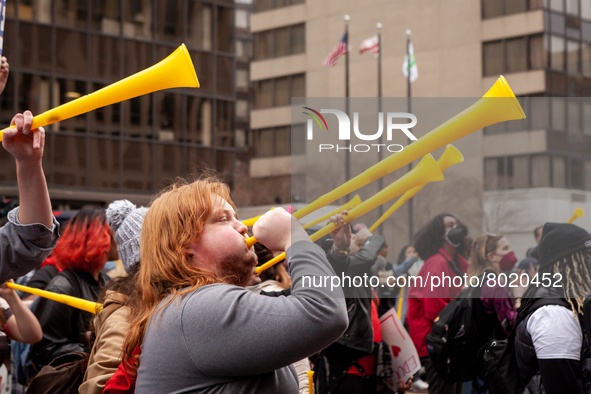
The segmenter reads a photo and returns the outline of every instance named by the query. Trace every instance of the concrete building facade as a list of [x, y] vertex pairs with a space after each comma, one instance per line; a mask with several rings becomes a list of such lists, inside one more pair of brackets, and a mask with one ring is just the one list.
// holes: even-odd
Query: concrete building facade
[[[468, 224], [473, 238], [484, 232], [505, 233], [520, 259], [534, 243], [533, 228], [547, 221], [566, 222], [577, 206], [591, 213], [591, 103], [582, 97], [591, 97], [591, 2], [587, 0], [490, 0], [396, 1], [308, 0], [304, 1], [260, 0], [254, 2], [251, 23], [254, 46], [250, 75], [254, 91], [250, 123], [255, 157], [250, 163], [250, 175], [255, 179], [273, 179], [282, 183], [289, 174], [299, 197], [309, 202], [320, 196], [323, 189], [306, 180], [308, 171], [294, 166], [303, 153], [285, 149], [291, 131], [292, 111], [286, 97], [345, 97], [345, 66], [343, 57], [334, 68], [324, 68], [320, 64], [344, 34], [343, 15], [349, 15], [350, 75], [350, 97], [377, 97], [377, 61], [371, 54], [358, 55], [360, 42], [376, 34], [376, 23], [382, 23], [382, 89], [384, 97], [406, 97], [407, 85], [401, 69], [406, 50], [406, 28], [410, 30], [420, 77], [412, 84], [412, 96], [426, 98], [479, 98], [491, 87], [500, 74], [504, 74], [527, 114], [527, 120], [508, 122], [476, 131], [455, 144], [465, 156], [465, 162], [447, 171], [445, 181], [428, 186], [414, 198], [413, 226], [415, 231], [435, 214], [449, 212]], [[409, 242], [408, 208], [397, 211], [381, 228], [395, 252]], [[374, 185], [360, 191], [365, 199], [379, 189]], [[591, 229], [591, 217], [577, 219], [577, 224]], [[379, 216], [375, 212], [360, 220], [370, 224]], [[430, 128], [420, 127], [420, 116], [416, 136], [424, 135]], [[404, 174], [406, 170], [398, 170], [384, 184]], [[342, 169], [345, 162], [334, 165]]]

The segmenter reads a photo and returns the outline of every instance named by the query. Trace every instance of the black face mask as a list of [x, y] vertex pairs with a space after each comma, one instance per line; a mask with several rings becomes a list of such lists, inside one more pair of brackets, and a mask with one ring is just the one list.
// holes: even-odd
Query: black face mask
[[458, 247], [462, 244], [464, 240], [466, 235], [464, 230], [461, 226], [457, 226], [445, 232], [445, 241], [452, 246], [457, 248]]

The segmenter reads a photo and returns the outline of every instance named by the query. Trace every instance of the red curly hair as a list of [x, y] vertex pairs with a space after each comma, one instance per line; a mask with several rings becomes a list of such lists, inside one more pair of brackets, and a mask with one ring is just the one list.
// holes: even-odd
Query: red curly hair
[[83, 208], [74, 216], [66, 226], [53, 252], [52, 257], [54, 257], [57, 265], [62, 269], [71, 269], [77, 271], [90, 272], [102, 269], [107, 261], [107, 255], [111, 246], [111, 231], [106, 221], [106, 217], [104, 209], [97, 207], [91, 208]]

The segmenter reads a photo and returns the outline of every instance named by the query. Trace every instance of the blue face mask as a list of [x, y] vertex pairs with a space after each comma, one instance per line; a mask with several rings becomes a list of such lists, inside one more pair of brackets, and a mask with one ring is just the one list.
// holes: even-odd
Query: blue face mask
[[464, 230], [461, 226], [457, 226], [445, 232], [445, 241], [452, 246], [457, 248], [458, 247], [462, 244], [464, 240], [466, 235]]

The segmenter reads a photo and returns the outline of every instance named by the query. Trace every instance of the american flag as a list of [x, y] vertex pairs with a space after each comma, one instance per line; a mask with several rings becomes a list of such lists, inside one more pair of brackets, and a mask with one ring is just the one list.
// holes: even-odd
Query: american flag
[[331, 52], [324, 60], [322, 63], [322, 66], [327, 67], [333, 67], [336, 65], [338, 58], [347, 52], [347, 48], [348, 44], [347, 33], [345, 33], [339, 42]]

